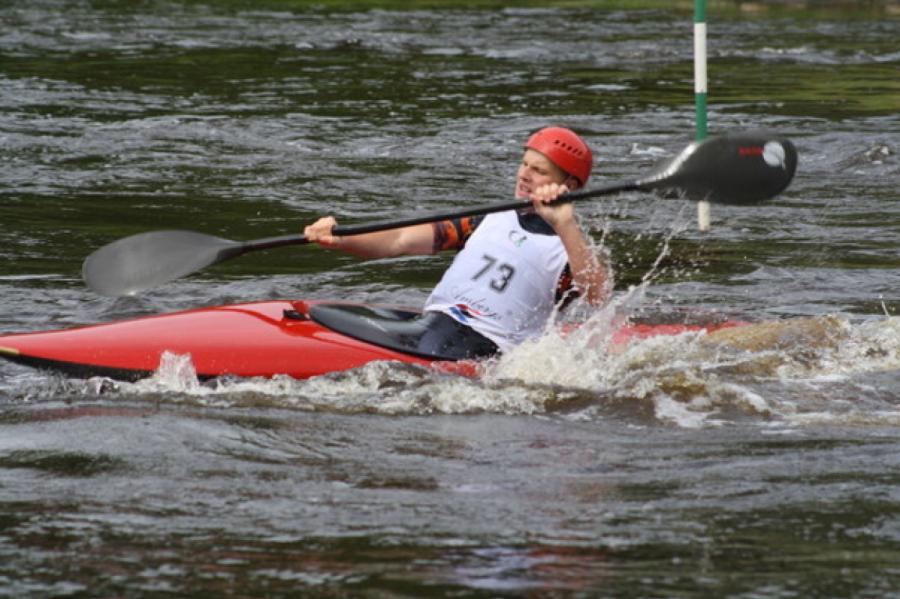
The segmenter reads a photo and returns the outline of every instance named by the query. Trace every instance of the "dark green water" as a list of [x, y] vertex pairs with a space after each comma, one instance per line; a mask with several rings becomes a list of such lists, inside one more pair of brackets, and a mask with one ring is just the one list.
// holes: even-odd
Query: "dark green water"
[[[635, 193], [580, 205], [585, 230], [611, 249], [618, 277], [615, 311], [665, 316], [689, 310], [754, 320], [824, 318], [825, 340], [782, 331], [779, 344], [735, 353], [711, 351], [695, 338], [640, 343], [613, 357], [553, 335], [502, 359], [484, 380], [461, 380], [386, 363], [312, 381], [225, 381], [203, 386], [176, 364], [133, 386], [100, 379], [67, 381], [7, 363], [0, 364], [0, 597], [175, 597], [345, 596], [886, 597], [900, 589], [900, 393], [900, 116], [900, 22], [888, 2], [876, 10], [743, 12], [725, 8], [710, 10], [710, 131], [770, 129], [793, 138], [801, 154], [797, 178], [781, 197], [760, 207], [714, 207], [711, 232], [696, 231], [694, 206]], [[249, 255], [131, 299], [98, 298], [80, 282], [81, 262], [90, 251], [122, 236], [151, 229], [188, 228], [239, 240], [291, 233], [325, 212], [351, 222], [509, 199], [523, 138], [551, 121], [579, 129], [597, 150], [596, 184], [637, 176], [693, 139], [691, 14], [685, 11], [548, 8], [331, 12], [288, 5], [71, 2], [47, 1], [0, 3], [0, 332], [39, 330], [229, 302], [276, 298], [333, 298], [418, 306], [449, 260], [447, 256], [366, 262], [304, 246]]]

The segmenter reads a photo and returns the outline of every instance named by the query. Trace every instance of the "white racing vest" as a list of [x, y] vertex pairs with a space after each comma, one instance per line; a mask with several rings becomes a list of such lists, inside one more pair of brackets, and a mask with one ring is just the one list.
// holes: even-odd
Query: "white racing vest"
[[531, 233], [522, 228], [514, 210], [487, 215], [471, 235], [427, 300], [424, 310], [444, 312], [491, 340], [504, 351], [541, 332], [553, 313], [558, 282], [567, 261], [566, 251], [558, 236]]

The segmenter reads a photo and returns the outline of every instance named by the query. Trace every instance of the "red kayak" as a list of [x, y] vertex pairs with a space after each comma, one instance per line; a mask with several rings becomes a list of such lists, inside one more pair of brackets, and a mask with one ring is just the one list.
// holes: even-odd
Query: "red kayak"
[[[427, 355], [416, 351], [416, 341], [423, 331], [418, 312], [387, 307], [332, 302], [276, 300], [197, 309], [71, 329], [0, 336], [0, 356], [12, 361], [77, 377], [104, 376], [121, 380], [137, 380], [148, 376], [158, 369], [163, 353], [189, 354], [200, 380], [229, 375], [241, 377], [268, 377], [286, 375], [299, 379], [360, 367], [369, 362], [385, 360], [427, 365], [443, 371], [472, 376], [478, 373], [478, 363], [451, 355]], [[743, 323], [730, 321], [711, 325], [681, 324], [631, 325], [618, 330], [610, 341], [613, 345], [625, 343], [629, 340], [701, 330], [714, 330]]]

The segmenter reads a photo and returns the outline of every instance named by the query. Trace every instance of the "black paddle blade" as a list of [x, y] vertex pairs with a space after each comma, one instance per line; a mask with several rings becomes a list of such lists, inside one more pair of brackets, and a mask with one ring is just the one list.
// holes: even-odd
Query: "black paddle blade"
[[797, 168], [797, 152], [793, 144], [785, 138], [761, 133], [739, 133], [713, 137], [690, 144], [680, 154], [645, 178], [638, 181], [639, 187], [682, 193], [687, 197], [696, 200], [707, 200], [714, 203], [737, 205], [752, 205], [770, 199], [783, 191], [790, 183]]
[[171, 230], [142, 233], [118, 240], [100, 248], [87, 257], [83, 265], [82, 276], [87, 285], [97, 293], [108, 296], [132, 295], [138, 292], [184, 276], [241, 253], [241, 244], [225, 239], [190, 231]]

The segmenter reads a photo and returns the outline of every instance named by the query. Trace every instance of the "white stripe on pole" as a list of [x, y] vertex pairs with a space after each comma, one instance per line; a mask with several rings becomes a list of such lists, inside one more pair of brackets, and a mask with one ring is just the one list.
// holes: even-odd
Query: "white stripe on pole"
[[707, 27], [705, 22], [694, 23], [694, 63], [695, 85], [695, 93], [700, 94], [704, 94], [708, 92], [707, 83]]
[[[697, 138], [702, 140], [706, 135], [707, 124], [706, 119], [707, 71], [707, 31], [705, 19], [705, 4], [697, 12], [696, 18], [702, 19], [694, 22], [694, 64]], [[702, 232], [708, 231], [711, 225], [710, 206], [709, 201], [701, 200], [697, 206], [698, 211], [697, 216], [698, 229]]]

